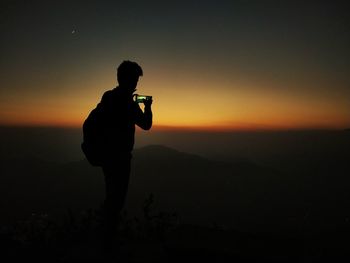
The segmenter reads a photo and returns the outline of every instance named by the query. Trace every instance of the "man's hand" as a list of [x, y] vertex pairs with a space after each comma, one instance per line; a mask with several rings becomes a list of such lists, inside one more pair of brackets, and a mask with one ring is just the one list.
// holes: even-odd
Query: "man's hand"
[[152, 103], [153, 103], [153, 99], [151, 98], [152, 99], [144, 100], [143, 101], [143, 102], [146, 108], [147, 107], [151, 107]]

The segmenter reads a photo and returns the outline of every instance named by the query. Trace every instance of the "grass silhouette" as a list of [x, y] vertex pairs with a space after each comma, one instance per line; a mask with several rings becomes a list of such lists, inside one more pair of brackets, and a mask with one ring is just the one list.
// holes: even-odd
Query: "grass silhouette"
[[118, 231], [118, 238], [120, 242], [120, 247], [116, 247], [113, 258], [107, 257], [101, 248], [101, 237], [102, 209], [89, 209], [77, 214], [68, 209], [63, 220], [59, 221], [45, 213], [33, 213], [29, 218], [1, 227], [0, 232], [1, 262], [21, 262], [25, 261], [42, 262], [176, 262], [186, 260], [208, 260], [220, 262], [327, 262], [338, 257], [350, 258], [347, 241], [342, 239], [347, 237], [350, 232], [338, 233], [321, 233], [312, 237], [291, 238], [281, 233], [280, 235], [249, 233], [240, 232], [233, 229], [226, 229], [218, 225], [210, 226], [189, 225], [182, 222], [177, 214], [164, 211], [156, 211], [154, 207], [155, 201], [154, 195], [150, 194], [143, 202], [142, 212], [141, 216], [129, 216], [126, 210], [123, 211]]
[[[74, 248], [83, 246], [87, 250], [93, 246], [95, 248], [101, 245], [102, 215], [102, 206], [97, 209], [89, 209], [78, 214], [73, 213], [69, 208], [63, 220], [59, 222], [45, 213], [32, 213], [30, 217], [25, 220], [21, 220], [1, 228], [0, 237], [1, 246], [4, 251], [3, 257], [10, 262], [17, 262], [30, 259], [36, 262], [65, 262], [76, 261], [76, 258], [70, 260], [69, 255]], [[145, 199], [142, 211], [144, 213], [140, 216], [129, 217], [127, 211], [123, 210], [118, 231], [118, 238], [123, 244], [138, 243], [164, 243], [166, 234], [177, 226], [180, 222], [177, 214], [163, 211], [157, 212], [153, 210], [154, 199], [154, 195], [151, 194]], [[96, 259], [98, 262], [101, 258]]]

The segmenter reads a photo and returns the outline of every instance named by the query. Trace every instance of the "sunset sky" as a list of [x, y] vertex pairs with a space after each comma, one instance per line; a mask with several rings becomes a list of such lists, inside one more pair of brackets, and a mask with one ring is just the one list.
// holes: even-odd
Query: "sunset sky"
[[116, 68], [124, 60], [134, 60], [142, 66], [145, 75], [139, 80], [138, 93], [153, 96], [154, 123], [158, 128], [177, 129], [231, 130], [278, 129], [341, 129], [350, 127], [350, 21], [347, 6], [336, 1], [238, 1], [231, 0], [192, 1], [1, 1], [0, 12], [1, 47], [0, 110], [0, 125], [34, 125], [80, 127], [89, 112], [99, 101], [103, 92], [116, 86]]

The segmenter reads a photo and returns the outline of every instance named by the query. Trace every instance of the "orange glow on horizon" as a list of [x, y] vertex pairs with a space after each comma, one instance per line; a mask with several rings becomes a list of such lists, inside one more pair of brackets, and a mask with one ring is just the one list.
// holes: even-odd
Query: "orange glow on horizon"
[[[278, 85], [274, 86], [264, 83], [255, 84], [238, 80], [222, 83], [211, 76], [191, 74], [183, 75], [180, 71], [181, 78], [172, 78], [173, 72], [150, 72], [140, 79], [137, 94], [153, 95], [154, 131], [240, 131], [277, 130], [326, 129], [344, 129], [350, 126], [349, 106], [347, 97], [340, 93], [325, 94], [301, 92], [292, 87], [281, 89]], [[90, 79], [85, 76], [81, 76], [58, 83], [42, 83], [42, 92], [31, 93], [31, 88], [37, 87], [36, 83], [28, 84], [28, 91], [18, 96], [11, 95], [5, 100], [0, 98], [0, 125], [13, 126], [42, 126], [80, 128], [88, 114], [99, 102], [104, 91], [115, 88], [116, 82], [111, 72], [98, 72]], [[44, 88], [50, 85], [50, 91]]]
[[[137, 127], [136, 132], [192, 132], [238, 132], [271, 131], [287, 131], [310, 130], [341, 130], [346, 129], [350, 126], [346, 125], [324, 126], [320, 125], [310, 126], [274, 125], [252, 124], [239, 124], [235, 125], [219, 126], [221, 125], [213, 126], [202, 125], [192, 126], [161, 125], [154, 125], [150, 131], [143, 131]], [[0, 123], [0, 126], [7, 127], [24, 127], [63, 128], [82, 129], [82, 123], [70, 122], [52, 122], [38, 121], [36, 122], [4, 122]]]

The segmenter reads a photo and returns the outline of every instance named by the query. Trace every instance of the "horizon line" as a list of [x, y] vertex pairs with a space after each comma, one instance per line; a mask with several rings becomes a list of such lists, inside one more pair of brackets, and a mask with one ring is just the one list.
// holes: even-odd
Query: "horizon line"
[[[349, 131], [350, 128], [335, 127], [264, 127], [242, 126], [235, 126], [237, 127], [229, 126], [181, 126], [159, 125], [154, 125], [150, 131], [159, 132], [192, 132], [215, 133], [219, 133], [242, 132], [287, 132], [310, 131]], [[0, 128], [32, 128], [55, 129], [82, 129], [82, 126], [74, 125], [34, 124], [0, 124]], [[137, 128], [135, 132], [142, 131], [140, 128]]]

